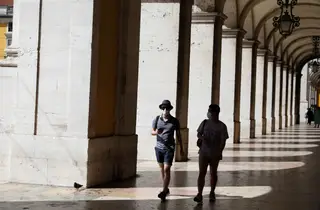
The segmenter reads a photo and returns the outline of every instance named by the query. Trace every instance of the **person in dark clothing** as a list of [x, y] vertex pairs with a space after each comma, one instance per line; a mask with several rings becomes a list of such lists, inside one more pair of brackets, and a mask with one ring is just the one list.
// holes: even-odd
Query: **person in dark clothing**
[[182, 157], [184, 153], [182, 145], [182, 141], [180, 131], [180, 125], [179, 120], [172, 116], [170, 112], [173, 108], [169, 100], [165, 100], [158, 106], [162, 110], [162, 114], [154, 119], [152, 123], [152, 135], [156, 136], [157, 141], [156, 143], [155, 150], [157, 161], [159, 165], [163, 182], [163, 190], [157, 195], [163, 202], [166, 198], [166, 197], [170, 192], [168, 187], [170, 182], [170, 169], [172, 165], [174, 157], [175, 149], [175, 143], [174, 132], [176, 132], [177, 140], [180, 145], [180, 153]]
[[223, 122], [219, 120], [220, 107], [216, 103], [209, 106], [207, 115], [208, 119], [206, 119], [199, 125], [197, 138], [198, 137], [201, 143], [199, 144], [200, 148], [199, 155], [199, 165], [198, 188], [198, 193], [194, 199], [195, 202], [201, 204], [203, 200], [202, 194], [205, 183], [205, 178], [207, 171], [208, 166], [210, 166], [211, 185], [211, 189], [209, 197], [210, 202], [214, 202], [216, 199], [215, 194], [215, 190], [218, 179], [217, 171], [219, 164], [220, 160], [222, 160], [222, 153], [226, 145], [226, 141], [229, 137], [227, 127]]
[[311, 109], [312, 108], [308, 108], [308, 110], [306, 114], [308, 121], [308, 123], [306, 124], [311, 125], [312, 120], [313, 122], [314, 115]]

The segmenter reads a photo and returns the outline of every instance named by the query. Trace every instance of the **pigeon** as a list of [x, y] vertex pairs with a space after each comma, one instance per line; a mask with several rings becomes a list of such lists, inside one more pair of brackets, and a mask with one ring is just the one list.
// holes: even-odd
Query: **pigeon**
[[74, 188], [78, 189], [82, 187], [84, 185], [79, 184], [75, 182], [74, 183]]

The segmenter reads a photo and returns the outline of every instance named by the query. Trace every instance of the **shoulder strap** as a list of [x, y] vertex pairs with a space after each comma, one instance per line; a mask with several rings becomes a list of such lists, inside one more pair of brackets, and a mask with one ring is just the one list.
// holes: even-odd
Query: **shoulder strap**
[[155, 120], [155, 129], [157, 129], [157, 127], [160, 116], [158, 115]]
[[207, 120], [206, 118], [203, 122], [202, 131], [202, 135], [204, 132], [204, 128], [207, 122]]

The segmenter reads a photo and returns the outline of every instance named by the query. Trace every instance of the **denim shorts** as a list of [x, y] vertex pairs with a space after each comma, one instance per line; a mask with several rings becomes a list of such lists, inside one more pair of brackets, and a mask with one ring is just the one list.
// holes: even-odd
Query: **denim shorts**
[[174, 156], [174, 150], [163, 150], [156, 147], [155, 146], [155, 150], [157, 161], [160, 164], [166, 163], [164, 164], [168, 165], [172, 165]]

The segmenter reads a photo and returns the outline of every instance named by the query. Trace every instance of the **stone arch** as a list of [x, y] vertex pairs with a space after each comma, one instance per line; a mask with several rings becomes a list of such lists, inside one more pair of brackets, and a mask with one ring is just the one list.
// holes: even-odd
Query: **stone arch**
[[306, 36], [298, 37], [300, 38], [294, 40], [291, 42], [290, 42], [286, 45], [284, 45], [284, 49], [282, 53], [282, 56], [280, 57], [283, 57], [284, 53], [288, 51], [289, 51], [290, 48], [296, 44], [299, 44], [301, 41], [311, 39], [313, 35], [304, 35]]
[[295, 57], [297, 58], [294, 58], [292, 57], [294, 65], [297, 66], [299, 65], [302, 60], [306, 57], [314, 55], [314, 53], [309, 51], [312, 51], [309, 49], [307, 50], [306, 50], [300, 53]]
[[[275, 8], [270, 12], [265, 15], [264, 16], [259, 22], [255, 29], [254, 34], [252, 38], [252, 39], [256, 39], [258, 38], [261, 31], [261, 30], [266, 23], [280, 12], [280, 8]], [[297, 8], [299, 5], [300, 9], [302, 6], [305, 7], [311, 7], [309, 6], [313, 7], [311, 8], [318, 7], [320, 8], [320, 4], [312, 3], [301, 3], [296, 5]], [[310, 19], [312, 18], [306, 17], [299, 17], [303, 20], [304, 19]], [[276, 30], [273, 30], [270, 32], [275, 33]]]
[[301, 44], [296, 47], [289, 55], [289, 58], [293, 57], [291, 58], [295, 59], [298, 58], [299, 54], [300, 56], [299, 51], [305, 52], [304, 51], [310, 52], [310, 51], [312, 52], [313, 47], [312, 43], [308, 43], [310, 44]]
[[[299, 35], [301, 31], [302, 33], [307, 30], [313, 30], [317, 31], [318, 29], [320, 32], [320, 27], [307, 27], [303, 28], [299, 28], [293, 31], [292, 35], [290, 36], [291, 40], [296, 34], [299, 38]], [[280, 46], [282, 46], [282, 43], [286, 40], [284, 39], [286, 38], [282, 37], [276, 42], [275, 51], [274, 53], [278, 55], [278, 53], [282, 54], [281, 51]], [[299, 34], [297, 34], [298, 32]], [[280, 49], [280, 53], [279, 51]]]

